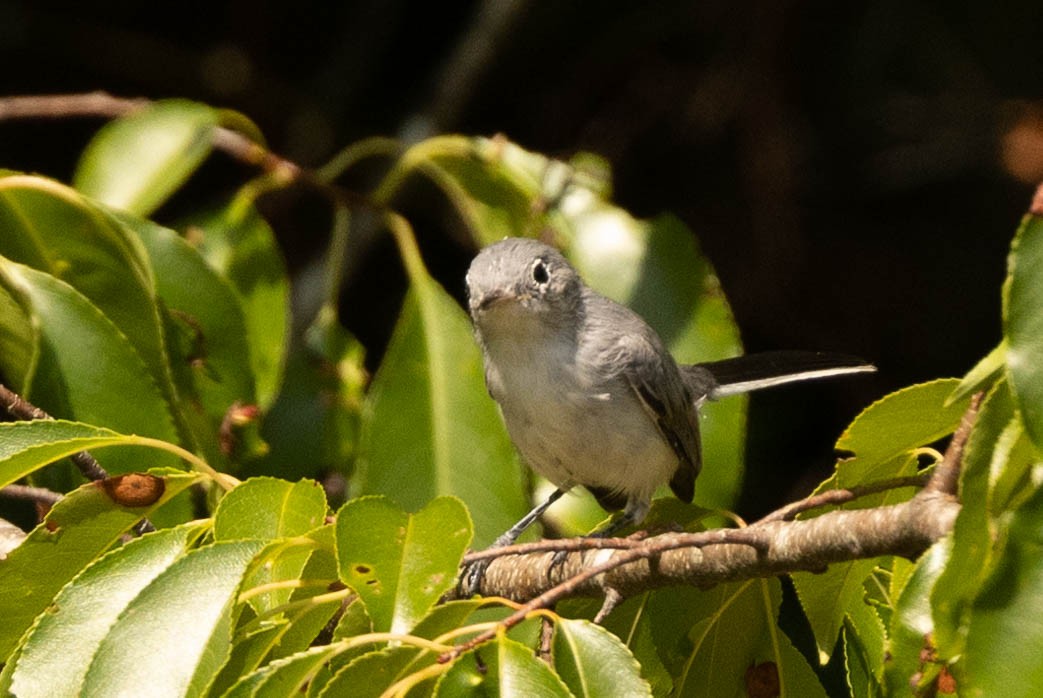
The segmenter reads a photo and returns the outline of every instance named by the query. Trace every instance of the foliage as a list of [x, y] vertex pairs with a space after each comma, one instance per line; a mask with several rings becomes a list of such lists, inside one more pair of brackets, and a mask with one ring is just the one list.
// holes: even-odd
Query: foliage
[[[426, 268], [407, 219], [392, 210], [395, 198], [414, 177], [426, 177], [451, 201], [477, 247], [505, 235], [540, 235], [560, 244], [592, 285], [643, 312], [682, 361], [713, 360], [740, 352], [738, 334], [710, 266], [676, 218], [639, 221], [611, 203], [603, 168], [595, 161], [556, 162], [499, 138], [436, 137], [405, 148], [379, 140], [355, 145], [312, 176], [336, 207], [325, 304], [300, 337], [290, 334], [289, 281], [272, 231], [254, 206], [256, 197], [293, 179], [269, 173], [170, 228], [148, 220], [210, 154], [213, 130], [234, 117], [199, 104], [171, 100], [108, 124], [88, 147], [70, 187], [48, 178], [9, 172], [0, 177], [0, 371], [6, 384], [58, 419], [0, 424], [0, 486], [22, 480], [68, 493], [0, 565], [0, 690], [20, 696], [139, 693], [200, 696], [473, 695], [826, 695], [814, 668], [778, 625], [782, 585], [775, 579], [743, 581], [708, 589], [671, 588], [630, 597], [600, 626], [589, 622], [590, 605], [575, 602], [544, 612], [445, 664], [438, 657], [511, 611], [496, 599], [442, 602], [468, 546], [484, 546], [528, 509], [533, 492], [484, 387], [480, 359], [464, 312]], [[954, 431], [973, 392], [987, 393], [967, 446], [960, 486], [963, 504], [951, 535], [913, 563], [898, 557], [856, 561], [792, 578], [824, 664], [840, 645], [850, 693], [858, 697], [958, 688], [962, 695], [1030, 695], [1043, 679], [1035, 650], [1043, 641], [1040, 450], [1043, 446], [1043, 315], [1043, 218], [1027, 216], [1014, 240], [1003, 298], [1003, 342], [961, 381], [942, 380], [906, 388], [868, 407], [841, 436], [836, 471], [821, 489], [852, 486], [913, 473], [938, 456], [930, 446]], [[340, 266], [359, 205], [375, 212], [398, 246], [410, 284], [392, 339], [371, 382], [366, 379], [361, 346], [337, 323]], [[706, 462], [696, 495], [703, 506], [728, 508], [741, 486], [744, 401], [734, 398], [705, 408]], [[149, 472], [155, 496], [127, 500], [117, 488], [81, 481], [61, 459], [86, 448], [112, 473]], [[376, 156], [387, 164], [383, 179], [362, 197], [341, 196], [334, 178]], [[579, 533], [600, 515], [590, 500], [570, 496], [553, 519], [559, 531]], [[348, 477], [352, 500], [332, 507], [319, 482], [332, 469]], [[897, 504], [913, 494], [909, 487], [859, 499], [851, 508]], [[546, 661], [533, 652], [545, 625], [553, 632]], [[146, 516], [159, 530], [135, 538], [128, 534]], [[292, 473], [292, 481], [257, 474]]]

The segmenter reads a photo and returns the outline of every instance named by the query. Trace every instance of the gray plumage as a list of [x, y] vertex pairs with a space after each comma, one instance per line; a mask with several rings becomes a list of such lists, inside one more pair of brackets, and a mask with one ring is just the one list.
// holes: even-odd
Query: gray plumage
[[[560, 252], [535, 240], [508, 238], [484, 249], [474, 258], [467, 275], [470, 314], [484, 357], [487, 387], [499, 406], [512, 440], [529, 466], [565, 491], [578, 484], [587, 487], [607, 509], [624, 508], [624, 516], [613, 527], [643, 520], [655, 490], [666, 482], [680, 499], [691, 501], [701, 463], [698, 409], [703, 400], [784, 382], [874, 369], [858, 359], [827, 354], [781, 352], [693, 366], [678, 366], [655, 331], [636, 313], [588, 288]], [[509, 543], [548, 506], [548, 501], [497, 542]]]

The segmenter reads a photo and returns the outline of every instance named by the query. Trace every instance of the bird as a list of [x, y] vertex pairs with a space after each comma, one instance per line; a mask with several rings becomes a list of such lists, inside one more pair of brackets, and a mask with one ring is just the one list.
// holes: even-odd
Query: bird
[[604, 509], [623, 513], [591, 535], [608, 536], [644, 520], [656, 489], [665, 483], [680, 500], [691, 502], [702, 461], [698, 410], [705, 401], [786, 383], [875, 370], [873, 365], [849, 355], [802, 351], [763, 352], [702, 364], [677, 364], [654, 329], [636, 312], [592, 290], [558, 250], [535, 239], [509, 237], [484, 248], [472, 260], [466, 276], [468, 307], [476, 340], [482, 352], [487, 390], [499, 406], [508, 434], [526, 464], [558, 488], [492, 544], [493, 548], [511, 544], [561, 496], [578, 485], [588, 489]]

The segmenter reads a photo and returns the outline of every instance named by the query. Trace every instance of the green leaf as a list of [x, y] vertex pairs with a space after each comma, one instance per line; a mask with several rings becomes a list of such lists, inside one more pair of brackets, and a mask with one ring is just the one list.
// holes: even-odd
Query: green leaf
[[154, 103], [141, 111], [111, 122], [101, 129], [84, 150], [73, 178], [74, 186], [82, 192], [117, 208], [124, 209], [143, 216], [150, 214], [183, 184], [210, 153], [214, 128], [219, 124], [219, 113], [206, 105], [184, 100], [167, 100]]
[[113, 214], [136, 235], [147, 253], [155, 273], [156, 290], [163, 303], [169, 331], [169, 360], [177, 385], [185, 421], [192, 423], [192, 413], [201, 407], [210, 418], [209, 429], [195, 435], [210, 459], [217, 447], [217, 430], [229, 409], [236, 404], [250, 405], [256, 401], [254, 379], [249, 362], [243, 361], [250, 351], [242, 309], [236, 291], [210, 268], [199, 254], [173, 231], [125, 214]]
[[239, 296], [244, 316], [251, 368], [256, 380], [257, 403], [265, 409], [275, 400], [283, 375], [290, 321], [289, 305], [290, 291], [286, 268], [273, 231], [251, 203], [241, 195], [227, 207], [190, 220], [187, 225], [187, 239], [216, 271], [232, 284]]
[[897, 599], [891, 622], [884, 674], [887, 695], [909, 695], [910, 681], [916, 675], [926, 675], [931, 670], [937, 671], [937, 665], [927, 666], [922, 658], [925, 649], [929, 647], [929, 638], [933, 631], [932, 611], [930, 601], [931, 592], [950, 557], [951, 540], [944, 539], [931, 547], [918, 561], [912, 575]]
[[445, 192], [467, 224], [476, 240], [488, 244], [508, 234], [517, 235], [536, 232], [540, 217], [533, 214], [537, 209], [533, 204], [540, 196], [541, 183], [529, 173], [516, 166], [519, 158], [534, 160], [535, 167], [551, 162], [542, 156], [527, 153], [511, 143], [480, 138], [475, 139], [459, 136], [441, 136], [418, 143], [403, 154], [397, 174], [404, 175], [413, 167], [419, 168]]
[[362, 494], [386, 494], [406, 508], [417, 509], [438, 495], [455, 495], [466, 503], [475, 523], [475, 545], [484, 547], [529, 510], [520, 465], [495, 404], [486, 391], [480, 353], [474, 342], [467, 316], [442, 288], [429, 278], [412, 283], [386, 354], [371, 387], [364, 411], [355, 492]]
[[440, 604], [434, 607], [411, 631], [412, 635], [429, 639], [434, 639], [446, 633], [463, 626], [471, 615], [483, 607], [487, 603], [479, 599], [468, 599], [464, 600], [456, 600]]
[[1043, 264], [1043, 217], [1026, 216], [1013, 241], [1008, 263], [1008, 276], [1003, 293], [1004, 331], [1008, 347], [1006, 357], [1007, 368], [1016, 403], [1020, 409], [1025, 428], [1037, 449], [1043, 452], [1043, 362], [1039, 361], [1043, 353], [1043, 313], [1039, 312], [1043, 304], [1043, 277], [1039, 274]]
[[[684, 596], [675, 596], [677, 589], [665, 589], [640, 594], [626, 600], [604, 620], [604, 627], [623, 640], [635, 659], [639, 662], [642, 676], [650, 685], [655, 696], [669, 695], [673, 687], [673, 678], [664, 663], [663, 657], [673, 655], [682, 642], [687, 643], [687, 636], [683, 629], [675, 627], [673, 634], [667, 634], [656, 618], [655, 607], [676, 609], [685, 600]], [[570, 604], [559, 604], [558, 611], [571, 617], [593, 617], [599, 606], [591, 602], [587, 604], [589, 611], [581, 614], [572, 612]]]
[[87, 671], [101, 643], [126, 607], [143, 589], [187, 551], [208, 525], [197, 522], [178, 528], [161, 531], [130, 542], [108, 554], [87, 568], [60, 591], [46, 613], [41, 614], [22, 645], [21, 655], [13, 666], [10, 689], [17, 696], [52, 698], [81, 695]]
[[1006, 368], [1007, 350], [1007, 342], [1005, 338], [985, 357], [978, 362], [961, 380], [959, 385], [949, 397], [947, 404], [960, 400], [982, 390], [987, 390], [999, 379], [1003, 376]]
[[270, 477], [259, 477], [246, 480], [225, 495], [220, 502], [214, 516], [214, 536], [218, 540], [255, 539], [267, 541], [305, 535], [322, 524], [326, 513], [326, 501], [324, 491], [319, 483], [309, 480], [298, 481], [294, 483]]
[[364, 350], [356, 340], [337, 325], [330, 332], [337, 337], [320, 351], [311, 346], [296, 346], [288, 356], [283, 387], [262, 424], [261, 436], [272, 446], [269, 453], [250, 464], [252, 472], [275, 474], [284, 477], [318, 477], [324, 473], [342, 471], [354, 458], [358, 445], [364, 386], [368, 378], [364, 368]]
[[640, 667], [634, 657], [619, 638], [603, 628], [585, 620], [571, 620], [563, 618], [556, 621], [553, 646], [554, 668], [575, 696], [602, 696], [609, 695], [652, 696], [650, 685], [641, 677]]
[[775, 623], [781, 599], [781, 587], [777, 579], [724, 584], [699, 596], [697, 614], [702, 617], [691, 626], [688, 634], [691, 643], [682, 670], [675, 672], [674, 694], [682, 696], [707, 696], [740, 695], [747, 689], [748, 669], [763, 664], [773, 665], [778, 677], [780, 695], [807, 696], [825, 696], [825, 692], [807, 662]]
[[[40, 327], [41, 347], [38, 373], [30, 399], [52, 414], [111, 428], [124, 433], [144, 435], [176, 443], [178, 436], [166, 401], [141, 358], [127, 339], [97, 308], [73, 288], [52, 276], [0, 258], [0, 280], [20, 301], [26, 312]], [[113, 453], [104, 463], [117, 472], [142, 469], [137, 454]], [[164, 457], [159, 464], [174, 463], [172, 459]]]
[[228, 541], [192, 551], [177, 560], [166, 569], [133, 600], [103, 640], [84, 681], [84, 693], [103, 695], [137, 694], [147, 685], [152, 696], [202, 696], [229, 654], [232, 612], [239, 586], [252, 561], [264, 544], [259, 541]]
[[863, 604], [864, 591], [863, 582], [873, 571], [877, 564], [876, 560], [858, 560], [853, 562], [831, 565], [823, 574], [813, 574], [804, 572], [791, 574], [801, 605], [815, 634], [819, 663], [825, 665], [829, 661], [840, 630], [843, 626], [845, 618], [851, 609]]
[[953, 554], [932, 594], [937, 643], [943, 657], [954, 657], [962, 652], [970, 603], [976, 595], [990, 567], [996, 525], [989, 508], [990, 472], [993, 453], [1002, 433], [1015, 420], [1013, 400], [1007, 382], [1003, 381], [991, 391], [980, 407], [978, 416], [965, 448], [961, 472], [960, 490], [962, 505], [953, 527]]
[[1039, 489], [1013, 516], [1004, 552], [973, 605], [966, 640], [966, 651], [958, 681], [961, 696], [1003, 696], [1012, 698], [1037, 695], [1039, 686], [1043, 684], [1043, 664], [1039, 659], [1039, 648], [1043, 642], [1043, 518], [1043, 489]]
[[317, 646], [288, 657], [277, 660], [244, 677], [223, 694], [223, 698], [297, 698], [314, 676], [342, 648], [336, 645]]
[[506, 637], [500, 637], [460, 656], [437, 683], [434, 695], [438, 698], [455, 698], [459, 696], [500, 696], [504, 698], [527, 698], [532, 696], [551, 697], [555, 696], [568, 697], [573, 695], [559, 677], [542, 661], [536, 657], [532, 649]]
[[[325, 601], [314, 598], [329, 591], [326, 586], [309, 584], [296, 590], [291, 600], [292, 605], [286, 608], [281, 616], [270, 616], [265, 620], [261, 630], [249, 629], [250, 623], [240, 625], [229, 659], [210, 688], [210, 695], [221, 695], [240, 679], [257, 671], [259, 666], [303, 651], [313, 644], [317, 636], [338, 611], [348, 613], [340, 606], [343, 599], [335, 596]], [[332, 552], [332, 527], [326, 526], [309, 535], [323, 546], [312, 554], [301, 576], [304, 580], [336, 579], [336, 565]], [[348, 607], [361, 606], [361, 602], [355, 602]], [[328, 538], [329, 551], [324, 547]], [[248, 580], [243, 586], [249, 586]]]
[[[317, 482], [306, 480], [291, 483], [287, 481], [264, 477], [249, 479], [227, 493], [219, 503], [214, 516], [214, 535], [216, 540], [256, 539], [267, 542], [302, 536], [322, 525], [326, 512], [325, 492]], [[301, 541], [290, 541], [286, 546], [270, 551], [266, 564], [258, 568], [247, 580], [246, 587], [299, 578], [312, 552], [312, 547]], [[279, 589], [251, 599], [251, 603], [259, 613], [276, 607], [289, 601], [293, 589]]]
[[0, 565], [0, 616], [5, 620], [0, 626], [0, 658], [7, 657], [34, 618], [46, 609], [60, 588], [82, 569], [114, 544], [140, 520], [200, 479], [196, 474], [169, 474], [164, 477], [164, 495], [149, 507], [130, 508], [118, 506], [102, 487], [90, 483], [71, 493], [53, 507], [45, 519]]
[[383, 497], [367, 497], [349, 502], [338, 512], [336, 526], [337, 553], [341, 580], [356, 591], [365, 603], [376, 630], [397, 633], [409, 632], [428, 612], [443, 593], [453, 585], [461, 558], [471, 540], [471, 529], [467, 511], [458, 500], [448, 497], [439, 497], [415, 514], [406, 514]]
[[[959, 381], [946, 379], [909, 387], [886, 396], [864, 410], [838, 439], [837, 448], [854, 455], [837, 463], [837, 473], [816, 491], [834, 487], [848, 487], [893, 477], [914, 474], [917, 467], [916, 450], [954, 431], [969, 400], [948, 401]], [[814, 633], [820, 662], [825, 664], [831, 656], [846, 615], [854, 607], [863, 603], [863, 582], [879, 562], [871, 559], [831, 565], [823, 574], [797, 573], [791, 575], [800, 601]], [[906, 488], [861, 498], [847, 508], [864, 508], [897, 503], [909, 497], [912, 489]]]
[[418, 648], [407, 646], [399, 646], [367, 654], [357, 657], [336, 673], [326, 685], [320, 695], [332, 698], [339, 696], [350, 696], [354, 698], [380, 698], [389, 687], [399, 679], [407, 668], [419, 655]]
[[967, 407], [968, 400], [948, 401], [949, 397], [959, 384], [957, 379], [940, 379], [908, 387], [887, 395], [863, 410], [839, 438], [836, 445], [837, 450], [853, 453], [855, 457], [838, 463], [838, 473], [842, 475], [841, 487], [866, 482], [869, 477], [891, 477], [892, 474], [879, 472], [879, 465], [892, 462], [895, 458], [908, 454], [953, 432]]
[[844, 621], [844, 654], [848, 685], [854, 696], [867, 698], [881, 695], [881, 682], [883, 677], [884, 653], [886, 638], [885, 626], [875, 606], [865, 599], [863, 603], [854, 605], [850, 607]]
[[79, 451], [123, 444], [128, 445], [136, 443], [134, 439], [104, 428], [79, 423], [60, 420], [38, 420], [22, 422], [0, 422], [0, 486], [10, 484], [42, 467]]
[[31, 322], [15, 298], [0, 284], [0, 363], [7, 385], [20, 394], [28, 394], [31, 390], [31, 381], [36, 369], [40, 349], [38, 329]]
[[64, 281], [85, 297], [121, 331], [147, 366], [153, 380], [168, 400], [172, 400], [161, 322], [151, 269], [135, 236], [97, 204], [64, 185], [42, 177], [15, 175], [0, 179], [0, 246], [0, 255]]

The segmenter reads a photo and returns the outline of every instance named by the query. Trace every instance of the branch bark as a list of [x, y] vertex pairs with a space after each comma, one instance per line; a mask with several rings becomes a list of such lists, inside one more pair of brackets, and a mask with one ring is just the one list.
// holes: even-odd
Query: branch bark
[[590, 549], [570, 554], [563, 564], [553, 566], [554, 552], [544, 552], [501, 556], [491, 562], [478, 588], [481, 595], [506, 597], [516, 601], [529, 601], [562, 586], [568, 586], [567, 596], [602, 596], [611, 591], [625, 597], [642, 591], [679, 584], [707, 587], [726, 582], [803, 571], [822, 571], [831, 563], [888, 555], [914, 558], [950, 531], [960, 506], [953, 495], [925, 490], [903, 504], [867, 509], [834, 511], [804, 521], [766, 520], [742, 529], [730, 529], [693, 533], [668, 533], [652, 537], [625, 549]]
[[[822, 572], [832, 563], [895, 555], [913, 559], [951, 531], [960, 508], [956, 494], [964, 447], [975, 422], [983, 393], [974, 395], [942, 459], [927, 480], [902, 478], [885, 483], [871, 483], [860, 488], [822, 492], [785, 507], [746, 528], [713, 530], [699, 533], [668, 533], [644, 539], [603, 540], [588, 549], [570, 553], [563, 564], [556, 564], [553, 550], [516, 554], [512, 545], [496, 551], [505, 553], [491, 561], [476, 590], [484, 596], [498, 596], [525, 603], [497, 626], [511, 628], [534, 611], [571, 596], [599, 596], [605, 599], [596, 621], [608, 614], [622, 600], [637, 593], [671, 585], [710, 587], [723, 583], [803, 571]], [[922, 483], [923, 488], [907, 502], [874, 508], [835, 510], [810, 519], [791, 520], [794, 515], [816, 506], [848, 502], [866, 494]], [[477, 636], [440, 657], [440, 661], [448, 661], [495, 636], [496, 628]], [[573, 549], [575, 542], [566, 540], [566, 549]]]

